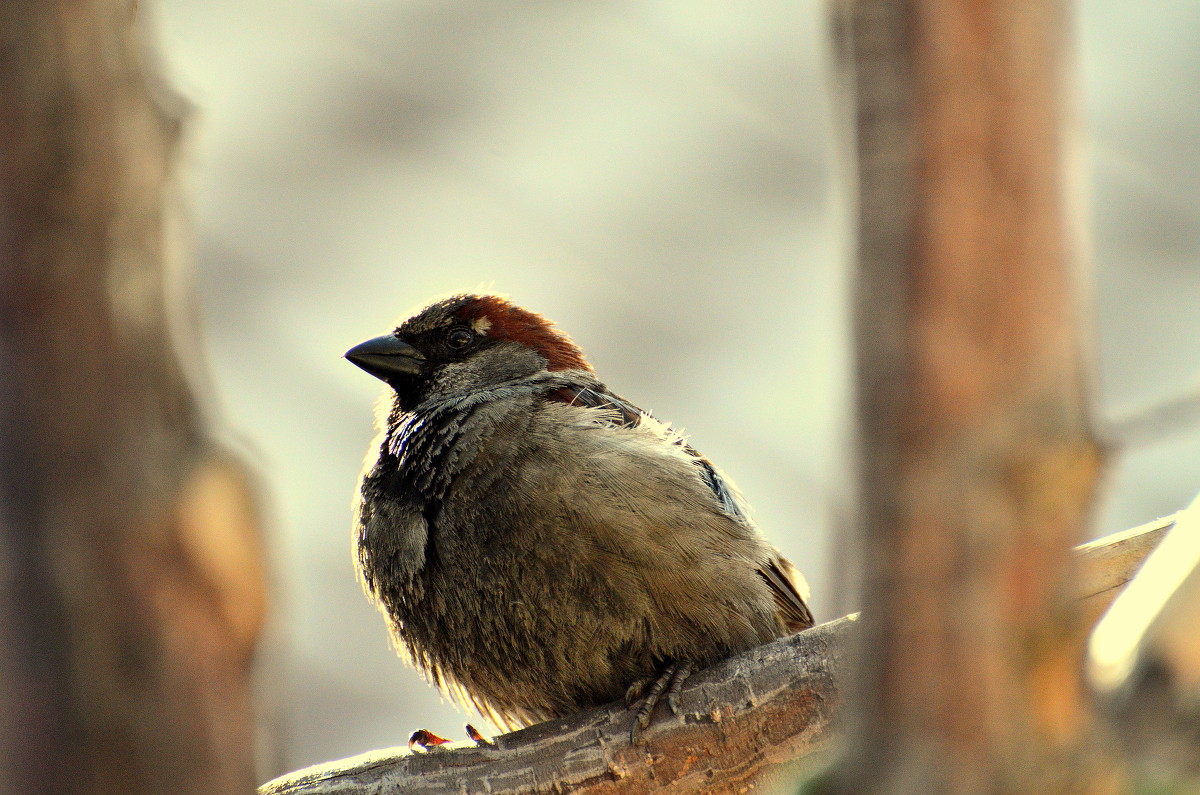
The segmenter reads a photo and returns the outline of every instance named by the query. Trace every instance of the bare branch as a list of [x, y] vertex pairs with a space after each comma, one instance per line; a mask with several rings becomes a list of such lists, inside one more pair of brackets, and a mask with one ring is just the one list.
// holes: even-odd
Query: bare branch
[[1105, 437], [1115, 444], [1123, 446], [1138, 446], [1154, 442], [1200, 424], [1200, 387], [1120, 416], [1108, 422], [1103, 429]]
[[1080, 562], [1076, 592], [1082, 598], [1105, 597], [1110, 604], [1119, 589], [1132, 579], [1150, 552], [1155, 548], [1174, 524], [1177, 514], [1173, 514], [1120, 533], [1113, 534], [1089, 543], [1076, 547], [1076, 554]]
[[1118, 738], [1137, 769], [1154, 777], [1160, 791], [1191, 792], [1200, 787], [1200, 647], [1196, 630], [1200, 623], [1200, 498], [1175, 516], [1177, 520], [1091, 634], [1087, 663], [1089, 678], [1110, 721], [1119, 728]]

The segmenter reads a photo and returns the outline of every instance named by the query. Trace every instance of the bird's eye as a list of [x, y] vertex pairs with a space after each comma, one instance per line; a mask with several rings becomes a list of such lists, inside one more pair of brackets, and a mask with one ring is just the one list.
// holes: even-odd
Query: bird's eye
[[469, 345], [473, 341], [474, 336], [469, 330], [459, 328], [451, 331], [447, 336], [446, 341], [448, 346], [453, 349], [460, 350]]

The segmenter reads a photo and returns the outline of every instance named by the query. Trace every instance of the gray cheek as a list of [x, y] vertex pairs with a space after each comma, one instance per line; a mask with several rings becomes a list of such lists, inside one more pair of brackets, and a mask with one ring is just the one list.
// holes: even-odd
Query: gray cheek
[[456, 394], [494, 385], [533, 374], [545, 369], [547, 363], [545, 358], [531, 349], [515, 343], [506, 342], [488, 348], [463, 361], [445, 365], [437, 377], [440, 392], [447, 394]]
[[437, 373], [434, 380], [436, 393], [445, 394], [454, 394], [464, 391], [472, 385], [475, 379], [474, 374], [468, 362], [459, 362], [443, 366]]

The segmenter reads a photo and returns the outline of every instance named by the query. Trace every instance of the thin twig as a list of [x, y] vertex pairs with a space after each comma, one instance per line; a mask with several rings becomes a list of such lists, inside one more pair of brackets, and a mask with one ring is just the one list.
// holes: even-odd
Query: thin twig
[[1200, 386], [1191, 390], [1116, 417], [1105, 424], [1103, 431], [1106, 438], [1119, 447], [1134, 447], [1153, 443], [1187, 430], [1200, 426]]

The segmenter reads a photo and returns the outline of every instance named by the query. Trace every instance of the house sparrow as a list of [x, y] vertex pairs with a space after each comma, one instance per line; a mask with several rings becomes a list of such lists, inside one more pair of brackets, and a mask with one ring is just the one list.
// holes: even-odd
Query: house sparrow
[[597, 377], [578, 346], [544, 317], [495, 295], [458, 295], [432, 304], [386, 335], [364, 342], [345, 353], [347, 360], [389, 384], [392, 391], [362, 477], [357, 508], [357, 556], [364, 588], [385, 613], [398, 647], [435, 685], [458, 694], [496, 722], [510, 728], [562, 716], [618, 699], [642, 699], [633, 727], [634, 740], [663, 695], [674, 710], [677, 690], [691, 671], [813, 624], [801, 575], [757, 532], [732, 484], [673, 429], [610, 391]]

